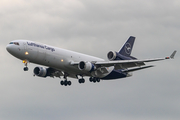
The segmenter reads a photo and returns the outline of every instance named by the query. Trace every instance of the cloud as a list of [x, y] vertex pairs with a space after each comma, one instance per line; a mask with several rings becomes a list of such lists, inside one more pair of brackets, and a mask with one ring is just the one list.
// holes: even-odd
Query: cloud
[[179, 21], [180, 17], [178, 12], [180, 8], [180, 2], [176, 0], [170, 1], [160, 1], [150, 0], [145, 1], [139, 0], [135, 1], [125, 0], [116, 0], [112, 1], [108, 0], [91, 1], [85, 0], [49, 0], [43, 1], [27, 0], [1, 0], [0, 5], [0, 40], [0, 58], [1, 66], [0, 70], [1, 74], [0, 79], [0, 93], [1, 97], [0, 104], [0, 119], [17, 119], [19, 120], [24, 119], [92, 119], [123, 119], [127, 120], [136, 119], [179, 119], [179, 102], [180, 98], [179, 93], [179, 74], [180, 68], [178, 51], [174, 60], [169, 60], [153, 63], [156, 67], [136, 72], [134, 72], [132, 77], [119, 80], [109, 81], [102, 81], [98, 84], [90, 83], [87, 77], [85, 84], [80, 85], [77, 80], [69, 78], [72, 82], [72, 87], [64, 87], [59, 85], [60, 79], [33, 77], [33, 68], [39, 65], [29, 64], [29, 73], [22, 70], [24, 66], [21, 61], [8, 54], [5, 48], [10, 41], [16, 39], [27, 39], [49, 44], [55, 46], [80, 52], [103, 58], [107, 60], [106, 55], [110, 50], [118, 51], [130, 35], [136, 36], [136, 41], [133, 50], [133, 56], [140, 58], [164, 57], [170, 55], [173, 50], [179, 50], [180, 46], [179, 39], [179, 33], [180, 25]]

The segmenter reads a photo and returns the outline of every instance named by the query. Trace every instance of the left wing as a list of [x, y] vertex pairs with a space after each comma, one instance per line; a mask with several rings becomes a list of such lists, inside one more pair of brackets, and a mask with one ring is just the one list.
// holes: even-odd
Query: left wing
[[106, 61], [98, 62], [96, 62], [95, 65], [102, 67], [106, 67], [115, 66], [116, 69], [121, 69], [133, 67], [141, 66], [145, 65], [144, 62], [150, 62], [164, 60], [168, 58], [154, 58], [156, 59], [151, 59], [137, 60], [127, 60], [113, 61], [104, 62]]
[[[119, 69], [123, 69], [124, 72], [134, 71], [147, 68], [152, 67], [154, 66], [144, 66], [145, 64], [145, 62], [151, 62], [164, 60], [169, 59], [173, 59], [177, 51], [175, 51], [169, 56], [171, 57], [159, 58], [149, 59], [139, 60], [135, 59], [137, 60], [132, 59], [134, 60], [124, 60], [108, 61], [109, 62], [105, 61], [95, 61], [91, 63], [96, 66], [96, 69], [99, 69], [109, 67], [114, 66], [116, 70]], [[77, 65], [80, 63], [78, 62], [71, 62], [71, 65]], [[130, 68], [132, 69], [127, 69]], [[144, 67], [141, 67], [142, 66]]]
[[[150, 59], [138, 60], [129, 60], [113, 61], [104, 62], [106, 61], [98, 62], [96, 62], [95, 65], [102, 67], [107, 67], [114, 66], [116, 70], [117, 69], [125, 69], [133, 67], [138, 67], [145, 65], [144, 62], [151, 62], [164, 60], [169, 59], [171, 59], [169, 58], [173, 59], [177, 51], [175, 51], [169, 56], [171, 57], [159, 58]], [[140, 68], [142, 69], [147, 68], [149, 67], [143, 67], [145, 68]], [[136, 70], [140, 69], [139, 67], [138, 69]], [[152, 67], [151, 65], [150, 67]]]
[[106, 61], [98, 62], [96, 62], [95, 65], [101, 67], [106, 67], [115, 66], [115, 69], [125, 69], [133, 67], [139, 67], [145, 65], [144, 62], [151, 62], [164, 60], [169, 59], [171, 59], [169, 58], [173, 59], [176, 53], [176, 51], [175, 51], [169, 56], [171, 57], [159, 58], [150, 59], [138, 60], [127, 60], [113, 61], [104, 62]]

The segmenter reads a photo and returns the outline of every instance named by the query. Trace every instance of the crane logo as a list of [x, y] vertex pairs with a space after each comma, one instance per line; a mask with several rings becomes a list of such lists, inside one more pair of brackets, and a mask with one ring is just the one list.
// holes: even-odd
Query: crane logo
[[125, 46], [125, 52], [128, 54], [132, 53], [131, 52], [131, 44], [130, 43], [126, 43]]

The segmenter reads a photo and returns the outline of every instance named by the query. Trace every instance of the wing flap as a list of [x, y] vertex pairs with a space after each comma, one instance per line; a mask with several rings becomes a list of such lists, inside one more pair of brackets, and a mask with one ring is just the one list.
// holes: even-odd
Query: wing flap
[[165, 58], [154, 58], [156, 59], [151, 59], [137, 60], [127, 60], [113, 61], [104, 62], [106, 61], [98, 62], [96, 62], [95, 65], [99, 65], [105, 67], [115, 66], [119, 66], [120, 68], [124, 68], [133, 67], [145, 65], [144, 62], [151, 62], [156, 61], [165, 60]]
[[134, 67], [138, 66], [142, 66], [145, 65], [144, 62], [136, 62], [132, 63], [127, 63], [117, 64], [113, 65], [115, 66], [115, 69], [122, 69]]
[[150, 66], [146, 66], [133, 68], [127, 69], [122, 70], [122, 72], [131, 72], [139, 70], [148, 68], [153, 67], [155, 66], [151, 65]]

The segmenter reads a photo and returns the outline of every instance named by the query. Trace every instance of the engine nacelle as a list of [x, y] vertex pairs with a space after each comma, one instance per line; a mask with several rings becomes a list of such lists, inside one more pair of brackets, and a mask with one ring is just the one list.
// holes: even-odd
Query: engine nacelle
[[110, 51], [107, 55], [107, 56], [110, 61], [117, 60], [128, 60], [137, 59], [135, 57], [129, 56], [125, 56], [115, 51]]
[[47, 69], [43, 67], [35, 67], [34, 69], [34, 73], [36, 76], [43, 77], [47, 77]]
[[114, 51], [110, 51], [107, 55], [107, 56], [110, 61], [115, 60], [117, 60], [117, 55], [118, 53]]
[[78, 66], [79, 69], [85, 71], [91, 72], [95, 70], [95, 66], [90, 62], [87, 62], [81, 61]]

